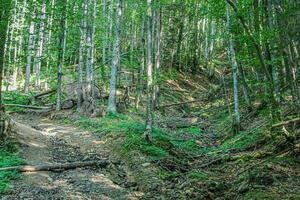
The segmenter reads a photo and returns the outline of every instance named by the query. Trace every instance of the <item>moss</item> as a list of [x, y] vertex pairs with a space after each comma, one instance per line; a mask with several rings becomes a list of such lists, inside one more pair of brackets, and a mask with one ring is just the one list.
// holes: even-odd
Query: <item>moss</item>
[[187, 177], [191, 179], [195, 179], [203, 181], [210, 179], [207, 175], [201, 172], [188, 172], [187, 175]]
[[202, 130], [198, 127], [193, 126], [186, 128], [182, 128], [178, 130], [179, 134], [185, 133], [191, 135], [199, 135], [203, 134]]
[[225, 141], [220, 147], [220, 149], [224, 150], [228, 149], [232, 149], [245, 150], [253, 146], [265, 138], [264, 130], [262, 129], [256, 129], [255, 131], [251, 130], [252, 131], [242, 131], [238, 134], [231, 138]]

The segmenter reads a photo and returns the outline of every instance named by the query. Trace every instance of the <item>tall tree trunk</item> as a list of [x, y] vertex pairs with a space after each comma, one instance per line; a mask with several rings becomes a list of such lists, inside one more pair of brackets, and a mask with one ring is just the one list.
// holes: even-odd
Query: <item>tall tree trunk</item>
[[238, 86], [238, 64], [236, 58], [235, 48], [235, 44], [231, 33], [230, 32], [231, 20], [230, 7], [227, 3], [226, 9], [227, 27], [227, 31], [229, 35], [228, 48], [228, 53], [232, 67], [233, 75], [234, 96], [234, 113], [232, 121], [233, 121], [233, 129], [236, 134], [239, 131], [240, 127], [240, 116], [239, 105]]
[[116, 6], [115, 25], [115, 32], [113, 50], [113, 55], [111, 71], [110, 86], [110, 92], [109, 96], [108, 107], [107, 109], [108, 113], [117, 113], [116, 103], [116, 99], [117, 91], [116, 93], [117, 87], [117, 71], [119, 63], [120, 57], [120, 38], [121, 26], [120, 22], [122, 17], [122, 13], [121, 4], [120, 0], [116, 0]]
[[[267, 41], [265, 45], [266, 49], [266, 54], [265, 52], [266, 58], [269, 62], [269, 64], [268, 66], [272, 76], [272, 79], [274, 87], [274, 93], [275, 99], [278, 103], [280, 101], [278, 83], [278, 66], [276, 65], [275, 58], [273, 50], [274, 50], [274, 40], [273, 42], [271, 37], [269, 40], [270, 41]], [[273, 5], [272, 0], [266, 0], [264, 3], [265, 12], [266, 18], [266, 28], [267, 26], [269, 30], [273, 31], [274, 27], [273, 10]]]
[[47, 55], [46, 59], [45, 70], [45, 90], [48, 90], [48, 80], [49, 74], [48, 74], [50, 70], [49, 68], [50, 62], [50, 58], [51, 52], [50, 54], [50, 49], [52, 34], [52, 28], [53, 24], [54, 12], [55, 0], [51, 0], [51, 13], [49, 17], [48, 18], [47, 26], [48, 32], [46, 42], [47, 40], [47, 46], [45, 51]]
[[143, 94], [144, 80], [145, 62], [145, 14], [143, 14], [142, 18], [142, 22], [141, 27], [142, 25], [141, 31], [141, 35], [140, 52], [140, 68], [138, 77], [138, 81], [136, 97], [135, 108], [138, 109], [139, 109], [140, 102], [142, 94]]
[[[162, 19], [161, 14], [162, 16], [162, 12], [161, 10], [157, 13], [156, 18], [156, 37], [156, 44], [155, 63], [155, 76], [157, 79], [159, 72], [160, 74], [161, 60], [161, 49], [163, 32], [162, 25]], [[160, 94], [159, 85], [157, 84], [155, 84], [154, 89], [154, 94], [153, 98], [154, 102], [154, 107], [157, 108], [159, 107], [159, 98]], [[179, 54], [180, 56], [180, 53]]]
[[[25, 15], [28, 3], [27, 0], [24, 0], [22, 6], [21, 5], [22, 10], [19, 17], [19, 21], [18, 25], [19, 29], [18, 31], [19, 35], [18, 44], [17, 57], [15, 62], [16, 68], [21, 68], [22, 64], [23, 66], [22, 59], [22, 52], [23, 48], [22, 47], [24, 39], [24, 29], [23, 27], [25, 23]], [[16, 73], [14, 74], [13, 85], [15, 89], [17, 86], [17, 77], [18, 69], [16, 69]], [[19, 71], [22, 72], [22, 70]]]
[[93, 7], [92, 4], [92, 0], [87, 0], [87, 13], [86, 20], [87, 18], [86, 35], [87, 52], [86, 61], [86, 73], [87, 91], [87, 97], [92, 97], [92, 78], [93, 80], [92, 74], [92, 70], [93, 52], [93, 28], [94, 26], [93, 21], [94, 23], [93, 17], [93, 13], [91, 8]]
[[[17, 10], [18, 0], [14, 0], [14, 5], [12, 17], [12, 22], [10, 26], [9, 43], [7, 53], [8, 51], [8, 57], [7, 68], [6, 73], [7, 71], [6, 78], [7, 82], [6, 89], [7, 91], [11, 83], [11, 65], [14, 63], [12, 59], [12, 55], [13, 49], [15, 50], [16, 49], [12, 47], [15, 42], [15, 30], [17, 27], [16, 23], [17, 15]], [[13, 53], [15, 54], [15, 52]]]
[[61, 29], [59, 47], [58, 67], [57, 89], [56, 104], [56, 109], [57, 111], [61, 110], [62, 91], [62, 77], [65, 54], [66, 45], [67, 31], [67, 6], [68, 0], [63, 0], [62, 12], [61, 21]]
[[[25, 93], [28, 94], [29, 94], [30, 86], [31, 68], [32, 60], [32, 56], [34, 48], [35, 30], [35, 26], [36, 10], [33, 10], [32, 12], [30, 25], [29, 28], [29, 36], [28, 43], [27, 58], [26, 71], [25, 88]], [[32, 3], [35, 4], [35, 1]]]
[[83, 80], [83, 75], [84, 57], [85, 38], [85, 28], [86, 30], [85, 23], [85, 14], [86, 16], [85, 9], [86, 3], [84, 0], [82, 3], [81, 19], [80, 24], [80, 39], [79, 56], [78, 73], [78, 77], [77, 96], [77, 111], [80, 111], [83, 97], [83, 84], [82, 86]]
[[[0, 42], [0, 84], [0, 117], [4, 116], [1, 114], [4, 110], [3, 106], [2, 105], [2, 89], [3, 71], [4, 57], [5, 45], [6, 37], [10, 12], [10, 8], [11, 0], [0, 0]], [[3, 130], [3, 127], [0, 127], [0, 131], [1, 130]], [[1, 135], [2, 133], [2, 131], [0, 133]]]
[[151, 28], [152, 12], [152, 8], [151, 10], [152, 4], [152, 0], [147, 0], [147, 50], [147, 111], [146, 126], [145, 130], [144, 137], [146, 140], [150, 140], [151, 138], [153, 126], [153, 59], [152, 49], [153, 43], [153, 39], [151, 33]]
[[105, 21], [103, 24], [103, 29], [105, 33], [103, 41], [102, 52], [102, 61], [104, 65], [106, 62], [106, 48], [108, 36], [108, 32], [107, 28], [108, 28], [106, 20], [108, 19], [106, 10], [107, 4], [107, 0], [103, 0], [103, 8], [102, 12], [103, 18]]
[[41, 13], [39, 17], [40, 23], [39, 34], [37, 44], [37, 48], [35, 61], [35, 65], [36, 79], [35, 86], [37, 89], [41, 89], [41, 79], [40, 75], [41, 71], [41, 64], [43, 52], [44, 46], [44, 31], [45, 27], [46, 11], [46, 2], [47, 1], [43, 0], [41, 11]]

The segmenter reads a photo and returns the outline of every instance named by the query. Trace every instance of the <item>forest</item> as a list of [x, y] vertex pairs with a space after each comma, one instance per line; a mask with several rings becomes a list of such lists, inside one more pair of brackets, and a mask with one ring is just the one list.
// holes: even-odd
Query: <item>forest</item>
[[7, 200], [29, 199], [62, 200], [151, 199], [189, 200], [212, 199], [221, 200], [300, 199], [300, 0], [43, 0], [0, 0], [0, 199]]

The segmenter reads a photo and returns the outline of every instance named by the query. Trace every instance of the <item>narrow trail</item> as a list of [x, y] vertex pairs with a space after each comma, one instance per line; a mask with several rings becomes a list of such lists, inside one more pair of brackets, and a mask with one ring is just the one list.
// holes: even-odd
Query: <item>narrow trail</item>
[[[102, 200], [115, 199], [119, 200], [134, 199], [138, 199], [139, 193], [134, 186], [128, 182], [127, 177], [125, 172], [120, 164], [110, 164], [106, 169], [94, 168], [89, 167], [57, 172], [47, 172], [23, 173], [22, 179], [14, 182], [12, 190], [2, 196], [1, 199], [6, 200], [27, 199], [42, 200]], [[46, 118], [40, 118], [36, 116], [19, 115], [14, 117], [16, 136], [21, 143], [19, 151], [21, 155], [25, 160], [27, 164], [34, 165], [50, 163], [63, 163], [81, 161], [88, 161], [108, 158], [110, 153], [103, 145], [106, 141], [102, 141], [100, 138], [80, 129], [60, 124]]]

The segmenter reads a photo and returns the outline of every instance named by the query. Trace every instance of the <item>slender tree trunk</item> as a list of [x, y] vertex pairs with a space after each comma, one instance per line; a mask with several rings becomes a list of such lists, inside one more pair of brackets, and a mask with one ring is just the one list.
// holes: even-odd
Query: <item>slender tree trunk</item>
[[152, 5], [152, 0], [147, 0], [147, 50], [147, 111], [146, 126], [145, 130], [144, 137], [146, 140], [150, 140], [151, 138], [153, 126], [153, 60], [152, 55], [153, 57], [152, 51], [153, 41], [151, 33], [151, 27], [152, 13], [151, 9]]
[[47, 1], [43, 0], [42, 6], [41, 13], [39, 17], [40, 21], [39, 36], [38, 36], [36, 56], [35, 61], [36, 59], [35, 65], [36, 79], [35, 86], [37, 89], [41, 89], [41, 79], [40, 75], [41, 71], [41, 64], [43, 52], [44, 46], [44, 32], [45, 28], [46, 10], [46, 2]]
[[115, 32], [113, 50], [113, 55], [111, 71], [110, 86], [110, 92], [109, 96], [108, 107], [107, 109], [108, 113], [117, 113], [116, 102], [116, 98], [117, 92], [116, 94], [117, 86], [117, 71], [119, 63], [120, 57], [120, 38], [121, 26], [120, 22], [122, 17], [121, 3], [120, 0], [116, 0], [116, 9], [115, 28]]
[[105, 21], [103, 24], [103, 30], [105, 31], [105, 35], [103, 40], [102, 53], [102, 60], [103, 64], [106, 63], [106, 48], [108, 36], [108, 34], [107, 36], [108, 32], [107, 28], [108, 28], [106, 20], [108, 19], [106, 10], [107, 4], [107, 0], [103, 0], [103, 8], [102, 12], [103, 18]]
[[[271, 72], [273, 82], [274, 86], [274, 93], [275, 99], [278, 103], [280, 100], [279, 94], [278, 79], [278, 66], [276, 65], [274, 53], [273, 51], [274, 47], [273, 42], [271, 37], [270, 39], [271, 41], [266, 43], [266, 54], [267, 58], [269, 61], [269, 68]], [[266, 25], [272, 32], [274, 28], [273, 9], [273, 5], [272, 0], [266, 0], [264, 5], [266, 14]]]
[[[11, 1], [9, 0], [2, 1], [4, 0], [0, 1], [0, 39], [1, 37], [0, 44], [0, 86], [0, 117], [4, 117], [3, 116], [1, 113], [5, 110], [4, 109], [2, 105], [2, 88], [3, 72], [4, 56], [5, 48], [5, 44], [7, 33], [8, 24], [10, 12], [10, 7]], [[2, 136], [2, 127], [0, 127], [0, 133]]]
[[46, 41], [47, 41], [46, 49], [45, 51], [47, 55], [46, 59], [45, 74], [45, 90], [48, 90], [48, 80], [49, 74], [48, 74], [50, 69], [49, 69], [51, 53], [50, 52], [51, 41], [52, 35], [52, 30], [53, 22], [54, 12], [55, 0], [52, 0], [51, 3], [51, 13], [48, 19], [47, 26], [48, 24], [48, 33]]
[[62, 77], [65, 54], [66, 45], [67, 31], [67, 6], [68, 0], [64, 0], [63, 3], [62, 13], [61, 20], [61, 29], [59, 47], [58, 67], [57, 89], [56, 109], [57, 111], [61, 110], [62, 91]]
[[4, 56], [6, 56], [6, 54], [8, 54], [6, 63], [6, 90], [7, 92], [10, 84], [10, 75], [11, 55], [12, 42], [13, 36], [13, 32], [14, 22], [10, 23], [9, 21], [8, 26], [8, 31], [7, 35], [5, 48], [5, 52]]
[[[28, 42], [27, 59], [26, 71], [25, 88], [25, 93], [28, 94], [29, 94], [30, 84], [31, 68], [32, 60], [32, 56], [34, 48], [35, 30], [35, 24], [36, 10], [32, 11], [31, 20], [29, 28], [29, 37]], [[32, 3], [35, 4], [35, 1]]]
[[239, 105], [238, 86], [238, 64], [236, 59], [235, 46], [233, 38], [231, 32], [230, 34], [231, 19], [230, 8], [228, 4], [227, 5], [226, 9], [227, 23], [227, 31], [229, 35], [229, 39], [228, 44], [229, 45], [228, 49], [228, 53], [232, 67], [233, 75], [234, 96], [234, 106], [233, 125], [233, 129], [236, 134], [239, 131], [240, 127], [240, 116]]
[[78, 74], [78, 79], [77, 98], [77, 111], [80, 111], [81, 107], [82, 100], [83, 96], [83, 90], [82, 92], [83, 86], [82, 87], [83, 79], [83, 75], [84, 57], [85, 37], [85, 5], [86, 7], [85, 2], [84, 0], [82, 3], [82, 8], [80, 26], [80, 40], [79, 55]]
[[135, 107], [138, 111], [139, 108], [141, 97], [143, 93], [144, 81], [143, 82], [145, 67], [145, 16], [143, 13], [142, 21], [141, 36], [140, 53], [140, 68], [138, 78], [137, 94], [136, 97]]
[[92, 40], [92, 25], [93, 27], [92, 20], [93, 22], [92, 15], [92, 9], [91, 11], [92, 5], [92, 0], [87, 0], [87, 14], [86, 18], [87, 23], [86, 30], [86, 41], [87, 47], [86, 66], [86, 73], [87, 91], [87, 97], [91, 97], [92, 96], [91, 92], [92, 93], [92, 56], [93, 58], [92, 51], [93, 47]]
[[8, 90], [8, 89], [11, 84], [11, 66], [14, 62], [14, 60], [12, 60], [12, 53], [14, 50], [14, 56], [15, 54], [15, 48], [13, 48], [13, 44], [16, 43], [15, 36], [15, 29], [18, 28], [16, 22], [17, 18], [17, 14], [18, 0], [14, 0], [14, 6], [12, 16], [12, 21], [10, 25], [9, 41], [8, 44], [9, 42], [7, 53], [8, 51], [8, 58], [6, 74], [7, 85], [6, 86], [6, 90]]
[[[158, 77], [159, 72], [160, 74], [161, 60], [161, 48], [163, 32], [162, 25], [161, 17], [162, 13], [163, 12], [159, 11], [156, 16], [156, 27], [157, 31], [156, 36], [156, 42], [157, 42], [156, 46], [155, 63], [155, 77]], [[154, 107], [157, 108], [159, 107], [159, 98], [160, 94], [159, 85], [157, 84], [155, 84], [154, 89], [154, 98], [153, 96], [154, 102]], [[180, 56], [180, 53], [179, 54]]]

